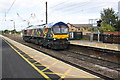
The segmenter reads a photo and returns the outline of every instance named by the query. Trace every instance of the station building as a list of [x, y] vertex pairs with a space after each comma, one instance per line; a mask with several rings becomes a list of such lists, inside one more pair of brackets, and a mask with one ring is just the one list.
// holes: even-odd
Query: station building
[[68, 23], [69, 31], [70, 32], [82, 32], [83, 35], [90, 34], [92, 32], [88, 30], [88, 29], [94, 26], [91, 24], [72, 24]]

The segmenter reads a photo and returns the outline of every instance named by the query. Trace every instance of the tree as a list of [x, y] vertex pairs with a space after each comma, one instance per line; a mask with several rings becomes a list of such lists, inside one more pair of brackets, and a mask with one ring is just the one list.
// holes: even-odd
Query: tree
[[97, 32], [98, 30], [98, 28], [94, 28], [90, 27], [89, 26], [88, 31], [91, 31], [93, 28], [93, 31]]
[[117, 23], [118, 18], [119, 17], [115, 16], [115, 11], [111, 8], [112, 9], [109, 8], [107, 9], [103, 9], [103, 12], [101, 12], [101, 17], [103, 25], [104, 24], [108, 24], [115, 27], [114, 25], [118, 24]]
[[14, 30], [11, 30], [11, 33], [14, 34], [17, 32], [15, 28]]
[[8, 33], [11, 31], [7, 30], [2, 31], [6, 34], [10, 34]]
[[120, 31], [120, 20], [118, 20], [116, 26], [116, 30], [119, 31]]
[[100, 29], [101, 32], [106, 31], [115, 31], [115, 27], [110, 26], [112, 25], [106, 24], [102, 24], [102, 27]]

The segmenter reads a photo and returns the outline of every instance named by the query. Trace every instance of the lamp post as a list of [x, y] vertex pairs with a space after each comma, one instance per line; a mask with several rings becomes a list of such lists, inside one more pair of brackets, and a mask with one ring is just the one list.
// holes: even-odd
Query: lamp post
[[16, 31], [15, 26], [15, 21], [13, 20], [9, 20], [13, 22], [14, 32], [15, 35], [15, 29]]

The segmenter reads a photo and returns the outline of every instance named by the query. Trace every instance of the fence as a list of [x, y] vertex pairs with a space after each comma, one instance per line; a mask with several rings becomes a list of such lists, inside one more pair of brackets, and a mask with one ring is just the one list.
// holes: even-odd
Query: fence
[[[105, 43], [113, 43], [120, 44], [120, 35], [114, 35], [110, 34], [112, 35], [100, 34], [100, 41], [104, 42]], [[97, 40], [97, 34], [94, 34], [93, 40]]]

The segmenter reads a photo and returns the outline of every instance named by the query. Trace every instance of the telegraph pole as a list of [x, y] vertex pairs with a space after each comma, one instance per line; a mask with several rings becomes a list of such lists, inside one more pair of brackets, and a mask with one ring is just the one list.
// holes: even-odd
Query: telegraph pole
[[13, 22], [14, 31], [13, 29], [14, 32], [14, 36], [16, 31], [15, 26], [15, 21], [13, 20], [9, 20]]
[[15, 31], [15, 21], [13, 22], [14, 28]]
[[6, 11], [5, 13], [5, 22], [6, 20]]
[[48, 18], [47, 7], [47, 2], [45, 3], [46, 5], [46, 25], [48, 22]]

